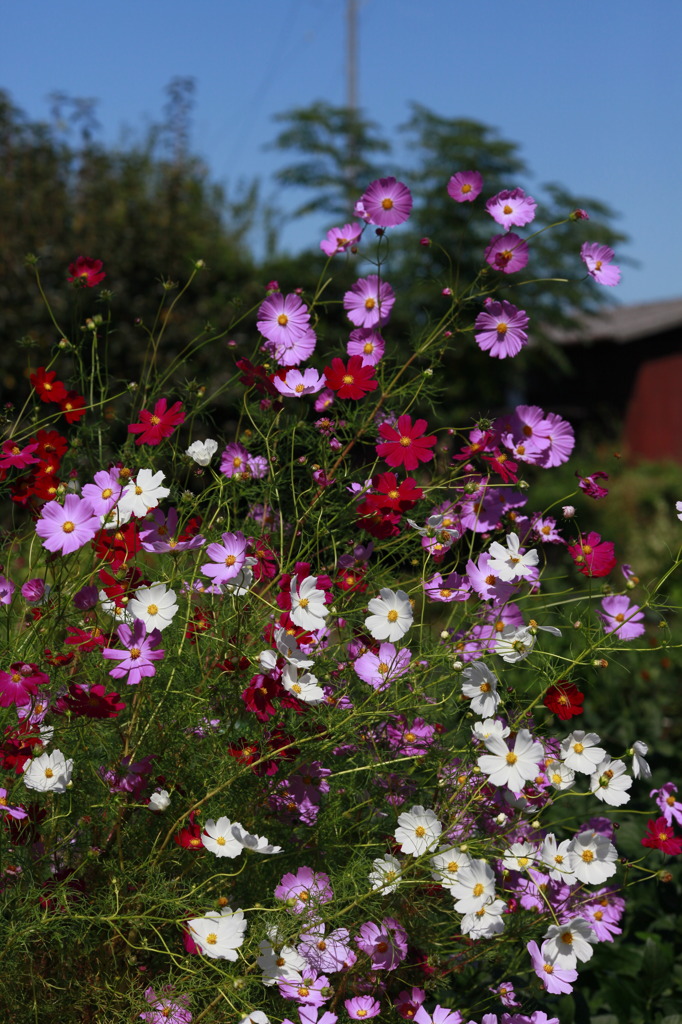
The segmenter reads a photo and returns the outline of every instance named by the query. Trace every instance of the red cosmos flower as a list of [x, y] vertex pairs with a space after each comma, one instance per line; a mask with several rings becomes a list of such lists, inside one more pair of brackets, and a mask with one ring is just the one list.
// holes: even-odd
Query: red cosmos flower
[[360, 593], [367, 590], [367, 584], [362, 581], [366, 570], [348, 568], [350, 569], [340, 570], [336, 578], [335, 585], [344, 592], [351, 591]]
[[67, 645], [76, 645], [82, 653], [88, 653], [105, 647], [108, 641], [107, 637], [97, 625], [90, 631], [84, 630], [78, 627], [69, 626], [67, 629], [67, 636], [64, 642]]
[[68, 449], [68, 440], [55, 430], [39, 430], [36, 435], [35, 439], [38, 445], [37, 452], [38, 457], [43, 461], [50, 460], [60, 462]]
[[675, 836], [673, 831], [672, 826], [668, 825], [664, 817], [660, 817], [655, 820], [650, 820], [647, 824], [648, 831], [646, 836], [641, 840], [641, 844], [647, 847], [658, 849], [665, 853], [676, 855], [682, 853], [682, 838]]
[[255, 387], [258, 392], [263, 395], [268, 394], [275, 397], [279, 397], [279, 393], [277, 389], [274, 385], [264, 366], [258, 365], [253, 365], [247, 358], [242, 358], [236, 361], [236, 366], [243, 372], [240, 381], [248, 388]]
[[167, 399], [163, 398], [156, 402], [153, 413], [146, 410], [140, 411], [140, 422], [128, 426], [128, 432], [141, 435], [136, 439], [137, 446], [144, 443], [154, 446], [160, 444], [163, 439], [170, 436], [176, 427], [184, 422], [185, 414], [181, 410], [182, 403], [178, 401], [168, 408]]
[[68, 391], [64, 399], [60, 400], [60, 408], [64, 415], [68, 423], [78, 422], [86, 413], [85, 404], [85, 398], [74, 391]]
[[371, 535], [378, 539], [396, 536], [400, 534], [399, 524], [402, 515], [398, 512], [388, 511], [379, 508], [368, 499], [356, 506], [358, 516], [357, 525]]
[[45, 367], [39, 367], [35, 373], [30, 375], [30, 381], [41, 401], [48, 403], [53, 402], [59, 403], [65, 399], [67, 395], [67, 390], [63, 382], [56, 380], [56, 371], [47, 371]]
[[70, 282], [82, 287], [93, 287], [100, 283], [107, 275], [102, 271], [103, 261], [90, 258], [78, 257], [74, 263], [70, 264], [68, 270], [70, 275], [67, 280]]
[[361, 355], [349, 356], [347, 367], [339, 357], [333, 359], [331, 367], [327, 366], [324, 370], [327, 386], [332, 390], [337, 392], [339, 398], [360, 399], [364, 397], [366, 393], [376, 390], [378, 383], [374, 377], [374, 367], [370, 365], [364, 366]]
[[550, 687], [545, 695], [543, 704], [551, 711], [564, 721], [583, 712], [582, 704], [584, 700], [584, 694], [572, 683], [560, 681], [557, 685]]
[[376, 475], [372, 480], [372, 484], [378, 493], [370, 495], [368, 499], [369, 503], [379, 508], [388, 508], [401, 512], [409, 511], [423, 495], [423, 490], [416, 486], [416, 481], [410, 477], [399, 483], [397, 477], [394, 473], [384, 473]]
[[186, 849], [190, 849], [196, 851], [203, 849], [203, 844], [201, 839], [202, 827], [196, 820], [196, 816], [195, 812], [191, 812], [189, 816], [189, 824], [178, 833], [173, 836], [173, 839], [176, 844]]
[[137, 527], [134, 522], [130, 522], [114, 530], [101, 529], [92, 542], [94, 548], [99, 558], [104, 559], [111, 563], [113, 570], [117, 569], [137, 553], [141, 548], [141, 543]]
[[609, 574], [616, 564], [613, 542], [601, 542], [601, 536], [595, 532], [591, 532], [586, 536], [582, 536], [579, 544], [569, 545], [568, 550], [579, 572], [588, 577], [602, 577]]
[[15, 441], [10, 439], [3, 442], [0, 448], [0, 469], [18, 468], [22, 469], [29, 465], [37, 463], [38, 459], [33, 453], [39, 448], [37, 443], [29, 444], [23, 447]]
[[99, 684], [93, 685], [88, 688], [79, 684], [73, 683], [69, 685], [69, 694], [61, 697], [55, 702], [54, 709], [57, 713], [64, 713], [68, 711], [77, 716], [101, 719], [116, 717], [126, 706], [125, 702], [118, 701], [119, 694], [115, 692], [106, 693], [106, 686]]
[[406, 413], [399, 417], [396, 428], [387, 423], [383, 423], [379, 428], [379, 435], [387, 440], [376, 445], [377, 454], [386, 461], [388, 465], [393, 467], [404, 466], [406, 470], [411, 471], [417, 468], [420, 462], [428, 462], [434, 458], [434, 454], [429, 449], [435, 446], [437, 440], [435, 436], [423, 437], [424, 432], [428, 427], [427, 420], [417, 419], [413, 425], [411, 417]]

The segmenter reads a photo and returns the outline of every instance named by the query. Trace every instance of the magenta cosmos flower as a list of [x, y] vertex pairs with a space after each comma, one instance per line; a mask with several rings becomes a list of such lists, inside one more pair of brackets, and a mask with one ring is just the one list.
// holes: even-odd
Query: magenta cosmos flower
[[619, 283], [621, 275], [619, 265], [610, 265], [615, 255], [614, 251], [607, 246], [596, 243], [586, 243], [581, 246], [580, 257], [586, 265], [588, 273], [600, 284], [611, 287]]
[[413, 202], [410, 190], [402, 183], [392, 177], [378, 179], [371, 183], [361, 198], [364, 211], [369, 223], [381, 227], [393, 227], [406, 221], [410, 214]]
[[534, 199], [526, 195], [523, 189], [517, 188], [512, 190], [504, 190], [489, 199], [486, 203], [486, 209], [493, 219], [507, 231], [513, 226], [522, 226], [534, 220], [537, 205]]
[[274, 894], [277, 899], [286, 901], [293, 913], [314, 912], [316, 907], [333, 899], [329, 876], [323, 872], [315, 872], [307, 866], [302, 866], [295, 875], [291, 873], [285, 874], [276, 888]]
[[475, 339], [480, 348], [494, 357], [502, 359], [516, 356], [527, 343], [528, 337], [525, 330], [529, 322], [527, 314], [505, 300], [486, 303], [486, 309], [477, 316], [475, 323]]
[[395, 301], [395, 296], [392, 288], [388, 283], [379, 279], [378, 275], [370, 275], [366, 278], [358, 280], [349, 291], [345, 292], [343, 305], [352, 323], [359, 327], [371, 328], [385, 322], [389, 316]]
[[214, 584], [223, 584], [237, 576], [245, 564], [246, 556], [246, 537], [239, 531], [235, 533], [222, 533], [222, 543], [212, 543], [207, 546], [206, 551], [211, 561], [202, 565], [201, 570], [205, 575], [212, 579]]
[[528, 244], [514, 233], [508, 233], [500, 236], [494, 236], [485, 251], [485, 258], [489, 265], [502, 272], [507, 274], [522, 270], [528, 263]]
[[161, 639], [160, 629], [154, 629], [148, 633], [144, 621], [135, 618], [132, 628], [126, 624], [121, 624], [116, 631], [124, 649], [106, 648], [102, 650], [102, 656], [106, 659], [115, 659], [120, 662], [108, 673], [115, 678], [121, 678], [128, 674], [127, 685], [138, 685], [142, 678], [155, 675], [156, 670], [153, 662], [164, 658], [165, 650], [157, 649]]
[[336, 254], [346, 252], [349, 248], [357, 243], [361, 236], [362, 232], [362, 225], [357, 222], [353, 222], [340, 227], [335, 227], [329, 230], [325, 238], [320, 243], [321, 249], [329, 258]]
[[281, 365], [290, 366], [296, 365], [311, 355], [316, 346], [316, 335], [310, 326], [308, 308], [296, 294], [286, 295], [275, 293], [268, 297], [260, 306], [257, 327], [268, 343], [264, 346]]
[[622, 640], [631, 640], [641, 635], [646, 631], [643, 624], [644, 614], [636, 604], [631, 604], [627, 596], [621, 595], [612, 595], [604, 598], [601, 603], [602, 611], [596, 612], [602, 620], [606, 631], [611, 632]]
[[94, 512], [90, 502], [70, 493], [65, 499], [63, 506], [56, 501], [50, 501], [43, 507], [41, 516], [36, 523], [36, 533], [42, 538], [44, 547], [51, 552], [60, 552], [64, 555], [72, 553], [93, 539], [100, 528], [100, 519]]
[[347, 345], [347, 352], [349, 356], [361, 355], [363, 366], [373, 366], [378, 364], [385, 352], [385, 342], [378, 331], [368, 328], [357, 328], [350, 333]]
[[465, 171], [457, 173], [450, 178], [447, 187], [447, 191], [450, 197], [455, 201], [460, 203], [465, 202], [471, 202], [475, 200], [482, 190], [483, 186], [483, 179], [481, 174], [476, 171]]

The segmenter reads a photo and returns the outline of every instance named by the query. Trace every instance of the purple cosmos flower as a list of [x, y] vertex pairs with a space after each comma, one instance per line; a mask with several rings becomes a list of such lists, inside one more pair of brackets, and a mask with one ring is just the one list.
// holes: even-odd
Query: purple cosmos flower
[[205, 542], [205, 538], [198, 534], [183, 541], [175, 540], [178, 523], [178, 514], [175, 508], [169, 508], [167, 515], [160, 509], [156, 508], [151, 513], [153, 523], [148, 521], [140, 528], [140, 539], [142, 547], [145, 551], [159, 553], [178, 553], [185, 550], [192, 550], [202, 546]]
[[526, 195], [523, 189], [517, 188], [512, 190], [504, 190], [489, 199], [486, 203], [486, 209], [493, 219], [507, 231], [513, 226], [522, 226], [534, 220], [537, 205], [534, 199]]
[[73, 602], [76, 608], [82, 611], [88, 610], [97, 604], [99, 597], [99, 592], [97, 586], [93, 585], [85, 585], [74, 595]]
[[646, 631], [643, 624], [644, 614], [636, 604], [631, 605], [627, 596], [621, 595], [613, 595], [603, 599], [601, 603], [602, 611], [596, 612], [604, 623], [606, 633], [611, 632], [622, 640], [631, 640], [641, 635]]
[[653, 789], [648, 796], [655, 799], [667, 824], [672, 825], [675, 821], [682, 826], [682, 804], [676, 800], [677, 786], [672, 782], [667, 782], [659, 789]]
[[402, 223], [408, 219], [412, 208], [413, 202], [410, 190], [402, 183], [391, 177], [378, 179], [371, 183], [361, 198], [364, 211], [369, 223], [381, 227], [392, 227]]
[[8, 804], [7, 797], [7, 789], [0, 787], [0, 812], [3, 812], [16, 820], [20, 820], [27, 817], [27, 811], [21, 807], [13, 807]]
[[17, 468], [24, 468], [28, 465], [36, 463], [39, 461], [32, 453], [38, 449], [37, 443], [27, 445], [23, 449], [13, 440], [9, 439], [0, 445], [0, 469]]
[[273, 379], [273, 383], [279, 392], [286, 397], [300, 398], [306, 395], [318, 393], [324, 386], [326, 380], [313, 368], [308, 368], [302, 371], [295, 369], [289, 369], [283, 379], [278, 373]]
[[297, 294], [286, 295], [275, 293], [266, 299], [259, 308], [257, 326], [262, 335], [269, 341], [278, 346], [287, 347], [293, 338], [304, 336], [310, 329], [310, 316], [307, 307]]
[[494, 236], [485, 251], [485, 259], [490, 266], [503, 273], [507, 274], [522, 270], [528, 263], [528, 244], [513, 232], [502, 235]]
[[119, 480], [119, 474], [117, 469], [112, 467], [109, 471], [104, 470], [97, 472], [94, 477], [94, 483], [88, 483], [82, 487], [82, 496], [90, 502], [95, 513], [100, 516], [106, 516], [116, 505], [122, 493], [122, 486]]
[[121, 678], [128, 674], [127, 685], [138, 685], [143, 677], [153, 676], [156, 671], [153, 662], [164, 658], [165, 650], [157, 649], [161, 639], [160, 629], [154, 629], [148, 634], [143, 620], [135, 619], [132, 628], [123, 622], [117, 629], [119, 639], [124, 646], [125, 650], [106, 648], [102, 650], [102, 656], [107, 659], [117, 659], [120, 663], [110, 670], [109, 674], [115, 678]]
[[347, 352], [348, 356], [358, 355], [362, 356], [362, 366], [377, 365], [385, 353], [385, 341], [377, 331], [370, 328], [358, 328], [351, 331], [347, 345]]
[[231, 443], [225, 448], [222, 454], [221, 459], [220, 470], [226, 477], [241, 476], [247, 471], [247, 466], [250, 455], [244, 446], [238, 443]]
[[223, 533], [221, 544], [215, 543], [209, 544], [206, 549], [206, 553], [212, 561], [202, 565], [201, 570], [205, 575], [212, 579], [214, 584], [221, 584], [236, 577], [244, 566], [246, 559], [246, 537], [239, 531], [235, 533]]
[[15, 585], [13, 582], [2, 575], [0, 575], [0, 604], [4, 604], [8, 605], [11, 603], [15, 589]]
[[38, 686], [48, 684], [49, 676], [39, 670], [36, 664], [30, 663], [17, 662], [10, 665], [10, 672], [0, 671], [0, 707], [8, 707], [14, 704], [19, 708], [29, 704], [32, 696], [36, 695]]
[[483, 179], [481, 174], [477, 171], [465, 171], [457, 173], [450, 178], [447, 187], [447, 191], [450, 197], [455, 201], [460, 203], [465, 202], [471, 202], [475, 200], [482, 190], [483, 186]]
[[393, 970], [406, 958], [408, 947], [408, 936], [406, 931], [395, 919], [388, 917], [383, 919], [380, 926], [372, 922], [367, 922], [360, 927], [360, 934], [354, 938], [360, 949], [371, 958], [373, 970]]
[[356, 222], [351, 224], [347, 224], [340, 228], [336, 227], [329, 230], [325, 238], [320, 243], [320, 248], [329, 258], [336, 254], [345, 252], [360, 239], [362, 232], [362, 225]]
[[576, 970], [562, 967], [553, 962], [545, 955], [544, 950], [538, 948], [537, 942], [531, 940], [526, 947], [530, 955], [533, 969], [543, 984], [545, 990], [552, 994], [572, 993], [574, 983], [579, 975]]
[[43, 540], [43, 547], [52, 552], [60, 551], [64, 555], [71, 554], [93, 539], [100, 528], [100, 520], [93, 510], [90, 502], [73, 494], [68, 494], [65, 498], [63, 507], [59, 502], [53, 500], [43, 506], [42, 513], [36, 524], [36, 532]]
[[359, 327], [371, 328], [385, 322], [389, 316], [395, 301], [395, 296], [392, 288], [387, 282], [381, 281], [377, 275], [373, 274], [366, 278], [358, 280], [349, 291], [345, 292], [343, 304], [352, 323]]
[[333, 899], [333, 895], [328, 875], [322, 872], [314, 872], [311, 868], [304, 866], [298, 869], [296, 874], [288, 873], [283, 876], [274, 893], [276, 898], [286, 901], [294, 913], [313, 913], [316, 907]]
[[621, 273], [618, 265], [610, 265], [615, 255], [614, 251], [607, 246], [596, 243], [585, 242], [581, 247], [580, 256], [587, 268], [587, 272], [599, 283], [611, 287], [616, 285], [620, 282]]
[[161, 998], [157, 995], [152, 987], [146, 988], [144, 996], [151, 1005], [151, 1009], [138, 1015], [148, 1024], [189, 1024], [192, 1020], [192, 1015], [188, 1008], [189, 996], [185, 995], [174, 995], [172, 1000], [170, 997], [173, 992], [173, 986], [169, 985], [163, 987]]
[[301, 940], [297, 948], [298, 952], [307, 962], [313, 970], [321, 972], [335, 972], [349, 968], [356, 962], [357, 957], [350, 945], [350, 936], [348, 930], [344, 928], [338, 928], [328, 933], [325, 932], [325, 924], [319, 923], [301, 935]]
[[21, 591], [22, 595], [27, 602], [34, 603], [39, 603], [46, 595], [46, 586], [44, 580], [38, 578], [29, 580], [21, 586]]
[[453, 571], [444, 579], [440, 573], [435, 573], [429, 581], [424, 581], [423, 588], [428, 600], [448, 603], [456, 601], [460, 602], [468, 600], [471, 594], [471, 585], [466, 575], [462, 575]]
[[[416, 1024], [461, 1024], [463, 1019], [461, 1014], [457, 1011], [452, 1011], [438, 1004], [430, 1015], [425, 1009], [423, 1005], [419, 1006], [413, 1018]], [[497, 1024], [497, 1019], [495, 1015], [489, 1015], [487, 1014], [482, 1017], [482, 1024]]]
[[385, 690], [393, 680], [399, 678], [409, 671], [411, 652], [406, 648], [399, 650], [391, 643], [381, 643], [378, 654], [368, 651], [363, 654], [353, 663], [353, 667], [358, 677], [377, 690]]
[[283, 998], [296, 1001], [300, 1004], [320, 1007], [330, 996], [332, 991], [329, 984], [329, 977], [313, 971], [303, 973], [300, 977], [286, 978], [282, 977], [277, 980], [280, 994]]
[[475, 339], [481, 350], [489, 352], [491, 356], [502, 359], [516, 356], [527, 343], [528, 339], [525, 329], [530, 321], [526, 313], [505, 300], [489, 302], [485, 311], [478, 314], [475, 323]]
[[579, 481], [579, 487], [587, 496], [596, 500], [605, 498], [608, 494], [608, 490], [597, 483], [597, 479], [608, 479], [608, 474], [602, 471], [598, 471], [588, 477], [582, 477], [577, 470], [575, 474]]
[[380, 1002], [370, 995], [361, 995], [345, 1000], [344, 1005], [348, 1014], [351, 1019], [362, 1020], [366, 1020], [376, 1016], [381, 1012], [381, 1006]]

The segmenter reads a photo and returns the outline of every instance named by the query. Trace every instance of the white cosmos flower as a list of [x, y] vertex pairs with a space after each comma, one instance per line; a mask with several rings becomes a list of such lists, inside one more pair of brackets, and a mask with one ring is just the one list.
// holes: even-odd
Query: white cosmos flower
[[485, 860], [475, 859], [459, 871], [449, 887], [450, 891], [455, 899], [455, 910], [459, 913], [468, 914], [476, 911], [486, 904], [492, 902], [495, 897], [495, 875], [492, 869]]
[[487, 717], [485, 720], [474, 723], [472, 727], [472, 734], [475, 739], [485, 742], [488, 737], [495, 736], [504, 739], [510, 734], [510, 728], [501, 721]]
[[256, 962], [263, 972], [262, 981], [264, 986], [274, 986], [278, 979], [293, 980], [299, 976], [307, 967], [307, 963], [294, 947], [282, 946], [278, 954], [271, 942], [264, 938], [259, 944], [260, 954]]
[[246, 595], [252, 586], [253, 580], [253, 571], [252, 567], [258, 560], [250, 556], [245, 559], [244, 566], [235, 576], [221, 584], [222, 592], [226, 593], [234, 597], [241, 597]]
[[500, 899], [496, 899], [490, 903], [485, 904], [476, 910], [464, 915], [460, 925], [462, 933], [469, 936], [472, 940], [491, 937], [496, 934], [502, 933], [504, 929], [503, 913], [508, 905]]
[[282, 626], [275, 631], [275, 644], [280, 655], [290, 664], [294, 665], [299, 669], [312, 667], [313, 662], [298, 646], [296, 638], [288, 633]]
[[56, 748], [52, 753], [44, 753], [32, 759], [24, 766], [23, 777], [24, 783], [27, 788], [42, 792], [49, 792], [64, 793], [71, 779], [73, 768], [73, 760], [65, 758], [64, 754]]
[[453, 885], [456, 881], [461, 870], [470, 866], [472, 862], [470, 856], [456, 847], [441, 847], [434, 856], [430, 857], [430, 863], [433, 869], [432, 877], [453, 894]]
[[426, 809], [421, 805], [414, 805], [409, 812], [403, 812], [398, 818], [398, 826], [394, 833], [395, 839], [400, 845], [402, 852], [417, 857], [424, 853], [437, 842], [442, 830], [442, 826], [432, 809]]
[[582, 773], [592, 775], [597, 767], [606, 757], [606, 751], [597, 745], [601, 738], [596, 734], [576, 730], [561, 742], [560, 757], [569, 768]]
[[402, 638], [409, 630], [413, 621], [413, 612], [411, 603], [407, 594], [401, 590], [394, 591], [388, 588], [381, 588], [379, 597], [371, 599], [368, 604], [368, 609], [371, 614], [366, 618], [364, 624], [375, 640], [387, 640], [392, 643]]
[[499, 704], [500, 699], [497, 690], [497, 679], [484, 662], [480, 661], [471, 662], [462, 674], [462, 692], [467, 698], [471, 698], [469, 707], [474, 714], [489, 718], [494, 714]]
[[262, 854], [275, 854], [281, 851], [282, 847], [271, 845], [267, 838], [255, 834], [251, 834], [239, 823], [233, 823], [231, 829], [233, 837], [246, 849]]
[[529, 626], [521, 626], [505, 625], [498, 637], [495, 644], [495, 652], [507, 663], [515, 663], [526, 658], [530, 653], [536, 642], [536, 635]]
[[525, 871], [534, 866], [538, 853], [537, 845], [526, 842], [518, 842], [510, 845], [503, 858], [503, 867], [509, 870], [513, 870], [519, 872]]
[[325, 698], [324, 690], [319, 686], [317, 678], [312, 673], [305, 673], [299, 677], [297, 669], [294, 665], [286, 665], [282, 673], [281, 682], [284, 689], [293, 694], [299, 699], [307, 703], [316, 704], [322, 703]]
[[479, 768], [488, 776], [491, 783], [497, 786], [506, 786], [514, 792], [520, 792], [527, 781], [536, 777], [538, 773], [538, 763], [542, 760], [544, 752], [541, 743], [533, 738], [527, 729], [521, 729], [515, 737], [514, 746], [511, 751], [505, 741], [496, 736], [491, 736], [483, 742], [491, 753], [482, 755], [478, 759]]
[[222, 912], [210, 911], [203, 917], [189, 920], [188, 925], [192, 937], [202, 953], [211, 958], [235, 961], [239, 958], [236, 950], [243, 944], [247, 923], [241, 910], [232, 911], [225, 907]]
[[166, 588], [165, 584], [157, 583], [150, 587], [137, 589], [134, 598], [129, 601], [127, 608], [128, 613], [133, 617], [143, 621], [148, 633], [154, 629], [162, 630], [169, 626], [178, 610], [177, 599], [175, 592]]
[[642, 778], [646, 780], [651, 779], [651, 770], [646, 758], [648, 751], [648, 747], [646, 743], [638, 740], [634, 742], [630, 752], [633, 758], [632, 769], [632, 773], [635, 779]]
[[549, 781], [557, 790], [562, 791], [569, 789], [573, 786], [575, 779], [575, 772], [563, 762], [559, 761], [550, 761], [546, 766], [546, 773]]
[[218, 448], [218, 442], [212, 439], [208, 439], [204, 441], [197, 440], [190, 445], [185, 454], [189, 456], [197, 464], [204, 467], [209, 465]]
[[214, 853], [217, 857], [234, 859], [243, 852], [244, 846], [233, 832], [233, 824], [243, 828], [239, 822], [232, 823], [229, 818], [223, 816], [216, 821], [209, 819], [204, 826], [204, 830], [201, 835], [201, 841], [205, 848]]
[[255, 1010], [241, 1020], [238, 1024], [270, 1024], [269, 1019], [263, 1011]]
[[590, 778], [590, 790], [600, 801], [612, 806], [620, 806], [630, 801], [630, 796], [628, 792], [632, 784], [632, 778], [626, 774], [626, 766], [623, 761], [613, 760], [608, 756], [598, 765], [594, 773]]
[[555, 963], [562, 969], [574, 969], [578, 961], [587, 962], [593, 955], [592, 943], [596, 942], [596, 936], [592, 928], [584, 918], [578, 917], [564, 924], [556, 925], [551, 925], [545, 935], [542, 946], [544, 954], [550, 963]]
[[167, 809], [170, 804], [170, 795], [168, 791], [164, 789], [160, 789], [151, 794], [149, 801], [148, 808], [153, 811], [157, 812], [161, 812]]
[[369, 879], [372, 889], [381, 891], [386, 894], [395, 891], [399, 885], [400, 879], [397, 877], [402, 869], [402, 865], [398, 859], [389, 854], [385, 854], [382, 858], [378, 858], [373, 861], [373, 867], [369, 874]]
[[600, 885], [616, 872], [617, 850], [607, 837], [591, 831], [585, 831], [573, 837], [569, 842], [568, 849], [569, 865], [578, 880], [587, 884], [595, 884]]
[[158, 505], [161, 499], [170, 494], [170, 489], [162, 486], [165, 476], [162, 471], [155, 472], [146, 468], [139, 471], [135, 480], [125, 486], [119, 499], [117, 507], [121, 515], [131, 514], [141, 518]]
[[564, 840], [558, 845], [554, 834], [548, 833], [542, 844], [540, 854], [540, 864], [546, 868], [551, 878], [557, 881], [570, 880], [574, 873], [569, 861], [569, 848], [570, 840]]
[[519, 536], [515, 533], [510, 533], [506, 539], [506, 548], [497, 542], [493, 542], [490, 546], [489, 552], [490, 556], [489, 567], [503, 582], [510, 582], [516, 579], [531, 575], [539, 560], [538, 553], [535, 548], [521, 554]]
[[317, 578], [312, 576], [307, 577], [299, 584], [295, 575], [290, 584], [291, 602], [290, 616], [294, 624], [307, 631], [316, 631], [324, 627], [328, 610], [325, 600], [325, 591], [317, 589]]

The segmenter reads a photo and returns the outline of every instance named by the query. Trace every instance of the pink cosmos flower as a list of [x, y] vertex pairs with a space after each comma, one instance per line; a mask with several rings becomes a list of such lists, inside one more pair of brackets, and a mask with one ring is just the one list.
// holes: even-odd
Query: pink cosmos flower
[[495, 301], [488, 304], [486, 309], [477, 316], [474, 327], [479, 331], [475, 335], [476, 342], [483, 351], [488, 351], [492, 357], [503, 359], [516, 356], [527, 343], [528, 337], [525, 330], [529, 322], [527, 314], [505, 300], [499, 302]]
[[328, 902], [334, 898], [328, 875], [323, 872], [315, 872], [307, 866], [302, 866], [296, 874], [288, 873], [283, 876], [274, 893], [276, 898], [285, 901], [294, 913], [314, 913], [319, 905]]
[[526, 947], [530, 955], [533, 969], [547, 991], [552, 994], [570, 993], [573, 989], [573, 982], [577, 981], [578, 973], [576, 969], [560, 966], [546, 954], [544, 945], [540, 950], [536, 941], [530, 941]]
[[534, 219], [537, 205], [534, 199], [526, 195], [523, 189], [517, 188], [512, 190], [504, 190], [489, 199], [486, 203], [486, 209], [493, 219], [507, 231], [513, 226], [522, 226], [530, 222]]
[[163, 986], [161, 997], [157, 995], [152, 987], [146, 988], [144, 996], [151, 1005], [151, 1009], [138, 1015], [148, 1024], [189, 1024], [192, 1020], [192, 1013], [188, 1010], [189, 996], [185, 995], [174, 995], [173, 985]]
[[94, 477], [94, 483], [85, 484], [82, 489], [82, 496], [90, 502], [95, 513], [99, 516], [106, 516], [116, 505], [122, 493], [122, 486], [119, 480], [119, 475], [116, 467], [109, 470], [102, 470], [97, 472]]
[[385, 352], [385, 342], [379, 332], [370, 328], [357, 328], [350, 333], [346, 351], [349, 356], [358, 355], [362, 357], [362, 366], [373, 366], [378, 364]]
[[330, 229], [325, 238], [320, 243], [321, 250], [329, 257], [331, 257], [338, 253], [346, 252], [349, 248], [357, 243], [361, 236], [362, 232], [362, 225], [356, 222]]
[[0, 469], [17, 468], [22, 469], [29, 465], [39, 461], [32, 453], [38, 449], [39, 445], [36, 443], [27, 445], [23, 448], [14, 441], [10, 439], [3, 442], [0, 448]]
[[206, 553], [212, 561], [201, 565], [201, 571], [212, 580], [214, 584], [223, 584], [237, 576], [245, 564], [246, 558], [246, 537], [239, 531], [235, 533], [222, 533], [222, 544], [216, 543], [209, 544], [206, 549]]
[[44, 547], [51, 552], [60, 552], [64, 555], [71, 554], [93, 539], [100, 528], [99, 517], [95, 514], [89, 501], [71, 493], [65, 497], [63, 507], [58, 501], [51, 501], [44, 505], [41, 515], [36, 524], [36, 533], [42, 538]]
[[528, 264], [528, 246], [526, 242], [513, 232], [503, 235], [494, 236], [485, 251], [485, 259], [488, 264], [502, 273], [509, 274], [523, 269]]
[[582, 477], [577, 470], [575, 474], [579, 480], [579, 487], [587, 496], [597, 500], [605, 498], [608, 494], [608, 490], [597, 483], [597, 479], [608, 479], [608, 474], [602, 471], [598, 471], [587, 477]]
[[178, 525], [178, 514], [176, 508], [169, 508], [167, 515], [159, 508], [151, 510], [151, 521], [147, 520], [140, 529], [139, 534], [142, 549], [148, 552], [163, 553], [178, 553], [185, 550], [193, 550], [205, 544], [205, 539], [200, 533], [183, 540], [175, 539]]
[[132, 628], [123, 622], [116, 631], [124, 649], [108, 648], [102, 649], [102, 656], [106, 659], [115, 659], [120, 663], [108, 672], [114, 678], [128, 677], [126, 681], [128, 685], [138, 685], [143, 678], [155, 675], [156, 669], [153, 663], [164, 658], [166, 651], [157, 648], [161, 641], [161, 633], [159, 629], [154, 629], [148, 634], [143, 620], [135, 619]]
[[[463, 1017], [458, 1011], [453, 1011], [447, 1008], [437, 1004], [431, 1015], [425, 1009], [421, 1004], [414, 1015], [415, 1024], [461, 1024]], [[482, 1024], [497, 1024], [497, 1020], [496, 1015], [490, 1014], [484, 1014], [482, 1018]]]
[[1, 575], [0, 576], [0, 604], [10, 605], [16, 588], [14, 583], [9, 579]]
[[7, 789], [0, 787], [0, 812], [3, 812], [16, 820], [20, 820], [27, 817], [27, 811], [21, 807], [13, 807], [8, 804], [7, 797]]
[[482, 190], [483, 186], [483, 179], [481, 174], [476, 171], [465, 171], [457, 173], [450, 178], [447, 187], [447, 192], [452, 199], [457, 202], [471, 202], [475, 200]]
[[621, 277], [619, 265], [610, 265], [615, 255], [614, 251], [607, 246], [596, 243], [585, 242], [581, 247], [580, 256], [587, 268], [587, 272], [599, 283], [611, 287], [617, 285]]
[[674, 821], [682, 826], [682, 802], [676, 801], [677, 786], [672, 782], [667, 782], [658, 789], [653, 789], [648, 796], [655, 799], [668, 825], [671, 825]]
[[242, 445], [238, 443], [233, 443], [228, 445], [224, 450], [221, 457], [220, 471], [227, 477], [237, 476], [241, 476], [247, 471], [247, 464], [250, 456], [246, 448]]
[[407, 220], [411, 211], [413, 202], [410, 190], [402, 183], [398, 181], [393, 177], [379, 179], [371, 183], [361, 198], [364, 211], [369, 223], [381, 227], [393, 227]]
[[13, 704], [20, 708], [30, 704], [32, 696], [37, 695], [37, 686], [49, 683], [49, 677], [38, 669], [37, 664], [17, 662], [10, 665], [10, 672], [0, 671], [0, 707], [8, 707]]
[[392, 681], [406, 674], [409, 670], [411, 658], [411, 652], [406, 648], [399, 650], [391, 643], [381, 643], [378, 654], [368, 651], [361, 655], [353, 664], [354, 672], [365, 682], [377, 690], [385, 690]]
[[372, 274], [366, 278], [358, 280], [349, 291], [345, 292], [343, 304], [349, 318], [356, 326], [370, 328], [385, 322], [389, 316], [395, 301], [394, 291], [388, 283], [379, 279], [378, 275]]
[[601, 603], [602, 611], [596, 612], [604, 623], [606, 632], [612, 632], [622, 640], [630, 640], [642, 635], [646, 631], [643, 624], [644, 614], [636, 604], [631, 605], [627, 596], [621, 595], [613, 595], [604, 598]]
[[468, 600], [471, 595], [471, 585], [466, 575], [461, 575], [453, 570], [444, 580], [440, 573], [435, 573], [429, 581], [425, 581], [423, 585], [424, 592], [429, 600], [448, 603], [456, 601], [460, 602]]
[[388, 917], [383, 919], [380, 926], [372, 922], [367, 922], [360, 927], [360, 934], [354, 938], [360, 949], [370, 957], [373, 969], [378, 970], [393, 970], [406, 958], [408, 946], [408, 936], [406, 931], [395, 919]]
[[280, 371], [273, 379], [273, 384], [282, 395], [286, 397], [300, 398], [306, 395], [318, 393], [324, 387], [325, 381], [314, 368], [308, 368], [302, 371], [297, 369], [289, 369], [283, 378], [279, 375], [285, 371]]
[[316, 336], [309, 323], [310, 318], [308, 309], [297, 294], [285, 295], [274, 293], [262, 303], [259, 312], [258, 329], [266, 340], [264, 347], [283, 366], [294, 366], [310, 356], [315, 349]]
[[85, 287], [94, 287], [104, 279], [106, 275], [102, 270], [103, 264], [101, 260], [83, 257], [76, 258], [75, 262], [69, 265], [68, 271], [71, 276], [67, 277], [68, 282], [76, 284]]
[[350, 1018], [354, 1020], [367, 1020], [377, 1016], [381, 1011], [381, 1005], [379, 1001], [370, 995], [361, 995], [348, 999], [344, 1000], [344, 1005]]

